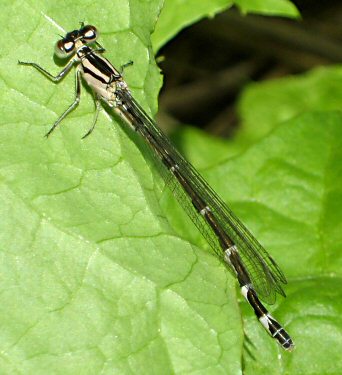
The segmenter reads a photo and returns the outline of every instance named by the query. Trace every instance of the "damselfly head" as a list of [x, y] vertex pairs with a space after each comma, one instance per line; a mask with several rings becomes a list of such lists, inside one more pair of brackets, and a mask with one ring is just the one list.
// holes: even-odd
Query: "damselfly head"
[[66, 37], [58, 41], [57, 42], [55, 46], [55, 54], [60, 58], [66, 58], [74, 54], [75, 50], [75, 44], [74, 40], [71, 39]]
[[[62, 58], [66, 58], [71, 56], [76, 52], [76, 48], [78, 48], [83, 44], [87, 44], [94, 43], [98, 36], [98, 31], [94, 26], [90, 25], [84, 25], [79, 30], [75, 30], [66, 34], [64, 38], [57, 41], [55, 48], [55, 53], [58, 57]], [[78, 43], [77, 47], [76, 46], [77, 41]]]
[[82, 38], [85, 43], [91, 43], [95, 42], [98, 36], [98, 32], [96, 28], [94, 26], [90, 25], [85, 25], [78, 31], [82, 34]]

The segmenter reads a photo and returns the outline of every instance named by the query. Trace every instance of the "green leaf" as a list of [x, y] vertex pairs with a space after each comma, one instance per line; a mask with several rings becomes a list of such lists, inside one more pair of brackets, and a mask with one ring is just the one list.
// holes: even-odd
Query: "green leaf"
[[[50, 54], [58, 31], [40, 13], [47, 14], [68, 29], [77, 28], [80, 17], [102, 30], [101, 41], [107, 49], [106, 56], [118, 66], [133, 59], [135, 68], [127, 68], [125, 76], [134, 94], [146, 109], [156, 110], [156, 97], [161, 81], [150, 51], [149, 38], [161, 6], [160, 2], [131, 1], [126, 3], [115, 1], [98, 4], [46, 2], [37, 9], [36, 2], [16, 2], [3, 7], [1, 15], [3, 43], [0, 64], [2, 113], [0, 167], [0, 242], [1, 246], [0, 279], [0, 372], [6, 374], [55, 374], [140, 373], [147, 369], [148, 373], [272, 373], [330, 373], [341, 367], [340, 287], [341, 257], [338, 251], [341, 245], [341, 116], [338, 112], [309, 114], [287, 122], [237, 158], [220, 161], [205, 172], [207, 178], [275, 257], [289, 277], [288, 297], [272, 308], [272, 313], [284, 323], [297, 343], [296, 352], [278, 357], [280, 349], [258, 324], [246, 303], [237, 304], [234, 280], [211, 253], [195, 246], [198, 233], [188, 219], [181, 238], [171, 226], [172, 212], [164, 212], [159, 203], [165, 196], [161, 194], [155, 168], [136, 146], [134, 135], [123, 130], [116, 121], [101, 113], [95, 132], [85, 140], [80, 139], [89, 127], [93, 116], [92, 97], [84, 90], [81, 104], [47, 140], [42, 137], [57, 117], [73, 101], [74, 79], [68, 76], [60, 85], [54, 85], [36, 72], [16, 64], [18, 59], [36, 61], [55, 73], [62, 68], [55, 66]], [[244, 340], [240, 306], [247, 317], [244, 328], [257, 347], [243, 353]], [[208, 150], [214, 147], [208, 139]], [[251, 360], [248, 353], [254, 354], [255, 360]]]
[[222, 11], [233, 5], [233, 0], [203, 0], [199, 1], [193, 0], [165, 0], [164, 5], [157, 23], [156, 28], [152, 36], [152, 42], [154, 50], [157, 51], [168, 41], [174, 37], [179, 31], [205, 17], [212, 17], [217, 13]]
[[[342, 347], [342, 326], [340, 317], [342, 312], [342, 255], [341, 250], [342, 244], [342, 112], [309, 112], [277, 126], [274, 131], [241, 154], [206, 170], [204, 174], [224, 200], [231, 203], [233, 210], [247, 225], [277, 261], [285, 273], [289, 283], [286, 288], [287, 298], [279, 300], [277, 305], [272, 308], [273, 315], [283, 323], [294, 339], [296, 347], [293, 353], [284, 353], [277, 359], [278, 347], [261, 331], [249, 306], [243, 301], [241, 305], [246, 337], [243, 359], [245, 374], [319, 374], [338, 373], [342, 367], [341, 353]], [[185, 224], [179, 220], [173, 222], [180, 232]], [[208, 155], [215, 143], [207, 138]]]
[[58, 30], [43, 15], [51, 17], [68, 30], [76, 28], [80, 19], [96, 25], [102, 33], [101, 42], [108, 50], [106, 56], [118, 66], [130, 60], [134, 60], [134, 68], [127, 68], [125, 76], [134, 94], [145, 108], [156, 109], [156, 98], [161, 82], [148, 40], [161, 6], [160, 2], [111, 2], [92, 5], [74, 2], [58, 4], [51, 1], [38, 11], [34, 2], [8, 4], [2, 11], [3, 37], [6, 41], [0, 61], [2, 112], [0, 168], [1, 246], [0, 373], [23, 374], [139, 373], [146, 368], [151, 373], [165, 373], [199, 371], [236, 373], [240, 368], [243, 334], [233, 282], [228, 285], [227, 273], [216, 258], [177, 236], [159, 207], [158, 179], [133, 141], [119, 125], [102, 112], [93, 136], [80, 140], [91, 124], [94, 110], [91, 96], [83, 89], [81, 104], [46, 141], [43, 136], [74, 98], [74, 79], [71, 73], [60, 85], [54, 85], [33, 69], [16, 65], [18, 59], [37, 62], [52, 72], [60, 71], [51, 57]]
[[[296, 344], [295, 352], [282, 357], [280, 361], [275, 360], [275, 349], [265, 336], [261, 336], [253, 314], [243, 302], [242, 311], [247, 338], [244, 355], [245, 374], [263, 373], [312, 374], [339, 373], [342, 366], [340, 355], [342, 348], [341, 304], [342, 244], [342, 180], [341, 108], [342, 101], [341, 67], [318, 68], [304, 75], [253, 84], [247, 87], [241, 98], [240, 107], [244, 126], [236, 138], [226, 145], [231, 149], [231, 144], [240, 155], [225, 163], [222, 159], [216, 168], [210, 167], [205, 174], [209, 181], [220, 181], [222, 186], [215, 184], [216, 189], [226, 201], [232, 201], [234, 210], [249, 226], [282, 267], [288, 278], [287, 297], [276, 310], [275, 316], [286, 325]], [[206, 158], [211, 160], [212, 150], [217, 144], [204, 136], [202, 142], [207, 141], [207, 151], [201, 149], [201, 155], [196, 156], [192, 142], [182, 141], [187, 155], [190, 150], [196, 164]], [[255, 146], [248, 149], [254, 141]]]
[[235, 0], [235, 4], [240, 8], [243, 13], [255, 13], [267, 15], [272, 15], [288, 17], [293, 18], [298, 18], [300, 15], [298, 10], [292, 2], [288, 0]]
[[154, 50], [157, 51], [183, 29], [188, 26], [206, 17], [212, 18], [216, 14], [234, 5], [238, 6], [243, 13], [255, 13], [267, 15], [275, 15], [293, 18], [299, 17], [299, 13], [295, 5], [288, 0], [203, 0], [199, 1], [195, 0], [165, 0], [163, 7], [154, 32], [152, 36], [152, 42]]
[[323, 111], [340, 110], [342, 107], [342, 66], [320, 67], [302, 75], [271, 80], [248, 85], [244, 91], [239, 104], [239, 112], [242, 122], [242, 126], [238, 134], [239, 143], [249, 144], [265, 135], [275, 126], [280, 123], [303, 113], [316, 110]]

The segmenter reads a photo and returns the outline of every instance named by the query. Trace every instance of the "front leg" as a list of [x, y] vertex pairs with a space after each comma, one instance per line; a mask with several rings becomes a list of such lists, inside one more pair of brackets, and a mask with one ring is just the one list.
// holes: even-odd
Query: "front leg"
[[70, 71], [76, 61], [75, 59], [72, 59], [65, 67], [60, 73], [55, 76], [53, 75], [45, 69], [36, 63], [32, 62], [28, 62], [18, 61], [19, 66], [20, 65], [31, 66], [33, 67], [52, 81], [57, 83], [62, 79], [63, 79], [66, 74]]

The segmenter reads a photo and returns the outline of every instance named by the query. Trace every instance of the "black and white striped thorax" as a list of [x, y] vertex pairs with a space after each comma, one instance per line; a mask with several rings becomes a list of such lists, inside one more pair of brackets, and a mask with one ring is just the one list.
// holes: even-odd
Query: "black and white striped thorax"
[[113, 107], [117, 105], [118, 100], [116, 96], [116, 92], [118, 84], [122, 88], [128, 89], [121, 75], [109, 61], [93, 49], [83, 44], [77, 51], [77, 56], [80, 62], [79, 69], [83, 78], [86, 82], [93, 90], [99, 99], [106, 101], [109, 105]]
[[123, 79], [121, 75], [109, 61], [94, 50], [88, 46], [83, 46], [77, 50], [77, 55], [79, 59], [80, 59], [84, 74], [86, 75], [88, 74], [100, 82], [104, 84], [109, 84], [117, 80]]

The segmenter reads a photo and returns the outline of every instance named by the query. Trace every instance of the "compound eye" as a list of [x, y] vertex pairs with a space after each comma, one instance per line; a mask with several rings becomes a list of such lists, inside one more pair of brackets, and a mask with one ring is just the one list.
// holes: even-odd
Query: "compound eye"
[[83, 39], [86, 43], [90, 43], [95, 42], [98, 36], [98, 33], [97, 28], [91, 25], [87, 25], [83, 27], [82, 28], [80, 31], [82, 33]]
[[65, 39], [60, 39], [56, 44], [55, 49], [55, 53], [58, 57], [63, 58], [69, 57], [70, 56], [74, 53], [75, 49], [75, 46], [74, 41], [69, 40]]

